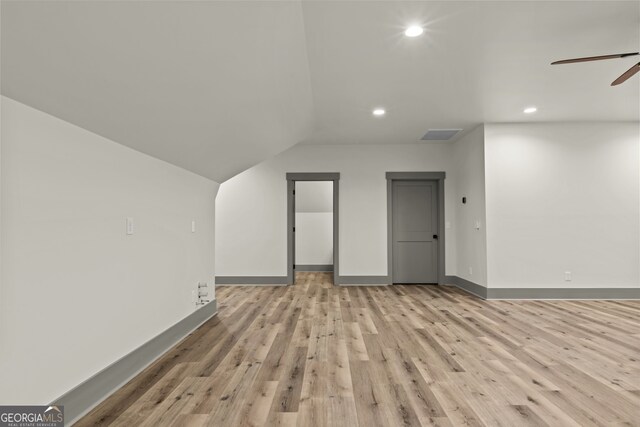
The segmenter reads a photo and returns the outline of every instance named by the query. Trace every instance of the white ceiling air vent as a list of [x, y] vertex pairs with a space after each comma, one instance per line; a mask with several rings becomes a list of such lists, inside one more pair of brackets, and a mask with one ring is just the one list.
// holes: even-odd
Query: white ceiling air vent
[[420, 140], [435, 141], [444, 141], [449, 140], [454, 137], [454, 136], [463, 129], [429, 129], [427, 133]]

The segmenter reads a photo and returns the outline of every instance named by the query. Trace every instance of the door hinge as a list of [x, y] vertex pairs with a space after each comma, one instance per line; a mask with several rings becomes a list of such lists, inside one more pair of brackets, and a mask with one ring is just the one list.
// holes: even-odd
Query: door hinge
[[295, 196], [295, 191], [294, 189], [292, 194]]

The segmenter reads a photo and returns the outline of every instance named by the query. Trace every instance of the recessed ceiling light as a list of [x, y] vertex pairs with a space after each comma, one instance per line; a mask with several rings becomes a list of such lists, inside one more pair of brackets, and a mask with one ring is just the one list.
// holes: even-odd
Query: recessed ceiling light
[[414, 25], [407, 28], [404, 33], [406, 37], [416, 37], [422, 34], [423, 34], [424, 30], [421, 26]]
[[523, 110], [524, 113], [529, 114], [535, 113], [537, 110], [537, 108], [532, 106], [533, 107], [528, 107]]
[[374, 109], [372, 113], [375, 116], [384, 116], [386, 112], [385, 110], [381, 108], [376, 108], [378, 109]]

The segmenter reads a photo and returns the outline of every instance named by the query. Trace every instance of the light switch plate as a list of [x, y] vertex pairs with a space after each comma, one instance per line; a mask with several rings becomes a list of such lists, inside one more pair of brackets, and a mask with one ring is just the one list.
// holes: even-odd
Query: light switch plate
[[127, 217], [126, 220], [126, 234], [129, 235], [133, 235], [134, 233], [134, 222], [133, 218], [129, 217]]
[[196, 224], [195, 220], [192, 220], [191, 225], [191, 232], [194, 233], [196, 232]]

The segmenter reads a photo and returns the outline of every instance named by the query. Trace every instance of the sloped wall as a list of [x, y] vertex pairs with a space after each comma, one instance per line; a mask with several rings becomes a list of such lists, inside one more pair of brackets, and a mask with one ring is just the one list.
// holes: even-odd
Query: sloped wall
[[[199, 281], [214, 284], [214, 209], [217, 183], [130, 149], [3, 96], [2, 101], [1, 255], [3, 260], [0, 308], [0, 401], [4, 404], [47, 404], [195, 311], [192, 295]], [[134, 218], [134, 235], [126, 235], [126, 217]], [[196, 220], [196, 233], [191, 232], [191, 222]]]

